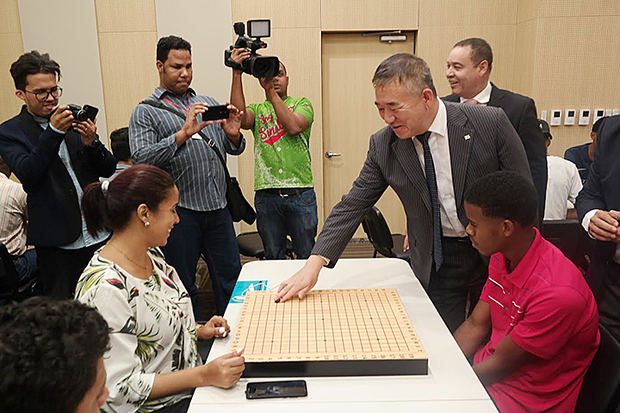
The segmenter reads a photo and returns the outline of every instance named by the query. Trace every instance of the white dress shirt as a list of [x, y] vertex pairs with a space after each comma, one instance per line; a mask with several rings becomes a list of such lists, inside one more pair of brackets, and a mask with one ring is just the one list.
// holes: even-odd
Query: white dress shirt
[[546, 191], [546, 200], [544, 214], [544, 220], [559, 220], [566, 219], [567, 209], [572, 208], [576, 198], [583, 186], [579, 174], [578, 170], [575, 164], [562, 158], [555, 156], [547, 156], [547, 161], [548, 177]]
[[[492, 87], [489, 81], [485, 88], [478, 94], [472, 98], [478, 102], [478, 104], [484, 105], [488, 105], [488, 103], [490, 99], [492, 88]], [[470, 99], [460, 97], [460, 103], [464, 103], [465, 101]]]
[[[435, 118], [429, 129], [431, 133], [428, 139], [430, 149], [433, 160], [437, 183], [443, 236], [450, 237], [466, 237], [467, 234], [464, 227], [458, 217], [453, 184], [448, 136], [447, 119], [447, 112], [444, 104], [439, 98], [439, 108]], [[423, 172], [425, 167], [423, 146], [414, 136], [413, 141]]]

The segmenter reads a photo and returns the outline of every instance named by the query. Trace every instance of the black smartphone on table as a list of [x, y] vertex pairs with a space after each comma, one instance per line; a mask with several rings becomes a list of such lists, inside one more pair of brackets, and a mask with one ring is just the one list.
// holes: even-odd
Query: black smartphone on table
[[303, 397], [307, 396], [307, 388], [305, 380], [293, 380], [291, 381], [280, 381], [258, 382], [248, 382], [246, 388], [246, 399], [252, 399], [276, 398], [299, 397]]
[[230, 112], [227, 105], [218, 105], [214, 106], [209, 106], [206, 112], [202, 113], [202, 122], [221, 119], [225, 119], [229, 117]]

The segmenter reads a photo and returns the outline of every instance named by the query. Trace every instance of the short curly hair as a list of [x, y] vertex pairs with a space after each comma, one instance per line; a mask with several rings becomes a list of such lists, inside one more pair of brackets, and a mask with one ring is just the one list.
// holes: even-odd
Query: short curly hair
[[95, 309], [73, 300], [55, 301], [48, 298], [35, 297], [21, 303], [9, 305], [0, 309], [0, 412], [57, 413], [74, 412], [85, 395], [96, 382], [98, 361], [109, 347], [109, 328], [105, 320]]
[[514, 171], [497, 171], [484, 176], [475, 181], [466, 191], [464, 201], [481, 208], [484, 216], [494, 218], [507, 219], [517, 223], [524, 227], [535, 225], [538, 221], [538, 200], [535, 188], [531, 182]]

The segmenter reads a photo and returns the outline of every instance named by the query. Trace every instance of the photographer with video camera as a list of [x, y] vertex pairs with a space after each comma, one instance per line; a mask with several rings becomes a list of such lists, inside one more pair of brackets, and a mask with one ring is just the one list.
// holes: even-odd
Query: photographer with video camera
[[160, 82], [154, 93], [136, 107], [131, 116], [129, 127], [130, 146], [134, 163], [147, 163], [163, 169], [173, 177], [179, 191], [179, 201], [177, 211], [180, 221], [172, 230], [167, 244], [163, 249], [166, 259], [177, 271], [191, 298], [195, 319], [201, 320], [196, 281], [196, 264], [201, 255], [205, 258], [213, 286], [217, 314], [223, 315], [241, 268], [240, 259], [232, 218], [227, 206], [226, 192], [227, 186], [224, 166], [220, 159], [226, 161], [226, 154], [239, 155], [245, 148], [245, 141], [240, 132], [241, 114], [233, 105], [213, 108], [219, 103], [211, 97], [198, 95], [190, 86], [193, 76], [191, 44], [178, 36], [167, 36], [158, 40], [156, 55]]
[[[309, 141], [314, 114], [310, 101], [304, 97], [299, 98], [288, 96], [287, 92], [289, 79], [284, 64], [279, 63], [278, 71], [271, 77], [259, 77], [259, 82], [265, 93], [266, 101], [246, 106], [242, 83], [243, 64], [254, 52], [249, 48], [233, 48], [230, 58], [239, 64], [233, 71], [231, 93], [231, 102], [244, 111], [241, 123], [242, 128], [252, 130], [254, 135], [255, 175], [255, 203], [258, 231], [263, 242], [266, 259], [286, 259], [286, 236], [291, 235], [294, 252], [298, 260], [308, 258], [314, 244], [318, 221], [317, 216], [316, 197], [313, 187]], [[252, 27], [252, 20], [248, 24], [248, 31], [251, 37], [258, 37]], [[265, 30], [260, 37], [265, 37], [270, 34]]]
[[94, 237], [88, 233], [81, 213], [80, 202], [84, 186], [97, 181], [99, 176], [109, 176], [114, 172], [116, 162], [113, 156], [97, 138], [96, 115], [97, 109], [91, 106], [59, 105], [62, 88], [56, 84], [60, 77], [60, 66], [46, 54], [32, 51], [23, 55], [11, 65], [10, 72], [16, 87], [15, 95], [26, 103], [18, 115], [0, 125], [0, 155], [21, 182], [27, 194], [28, 218], [27, 243], [36, 247], [40, 282], [43, 294], [59, 298], [71, 298], [78, 278], [96, 250], [108, 236], [107, 231]]

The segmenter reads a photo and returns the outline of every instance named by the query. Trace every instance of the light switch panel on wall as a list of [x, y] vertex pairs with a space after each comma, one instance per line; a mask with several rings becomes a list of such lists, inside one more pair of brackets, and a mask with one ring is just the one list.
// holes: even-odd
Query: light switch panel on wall
[[561, 125], [561, 119], [562, 111], [560, 110], [553, 110], [552, 109], [550, 123], [549, 121], [550, 126], [557, 126]]

